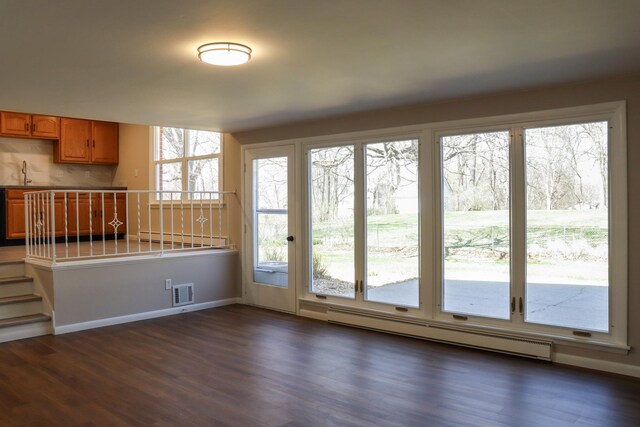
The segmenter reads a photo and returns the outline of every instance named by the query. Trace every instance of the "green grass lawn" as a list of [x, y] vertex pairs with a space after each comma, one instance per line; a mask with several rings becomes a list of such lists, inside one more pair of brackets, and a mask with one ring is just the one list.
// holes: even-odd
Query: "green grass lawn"
[[[607, 269], [608, 219], [606, 210], [567, 210], [563, 211], [529, 211], [527, 218], [529, 228], [527, 238], [532, 257], [527, 267], [529, 279], [539, 281], [546, 278], [552, 281], [602, 282], [607, 280]], [[508, 252], [508, 211], [465, 211], [445, 213], [445, 245], [453, 248], [445, 260], [447, 274], [464, 278], [472, 276], [491, 278], [505, 277], [509, 270], [508, 259], [500, 259], [499, 254]], [[368, 274], [370, 280], [375, 282], [396, 281], [416, 274], [418, 243], [418, 214], [394, 214], [390, 215], [371, 215], [367, 217]], [[313, 244], [316, 252], [321, 254], [331, 276], [345, 280], [353, 280], [353, 251], [354, 233], [353, 218], [348, 220], [315, 224], [313, 228]]]

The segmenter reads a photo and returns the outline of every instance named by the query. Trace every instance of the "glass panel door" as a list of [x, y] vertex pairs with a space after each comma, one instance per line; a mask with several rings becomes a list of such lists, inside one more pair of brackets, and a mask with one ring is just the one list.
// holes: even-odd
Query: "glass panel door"
[[290, 202], [293, 198], [293, 158], [294, 148], [290, 146], [254, 149], [245, 151], [245, 183], [246, 205], [251, 213], [245, 243], [247, 250], [246, 264], [248, 269], [246, 276], [249, 280], [245, 284], [245, 301], [250, 304], [291, 312], [295, 312], [295, 239], [293, 233], [295, 216]]
[[419, 307], [419, 272], [420, 258], [419, 243], [418, 140], [373, 143], [364, 145], [366, 184], [366, 250], [365, 301], [375, 302], [400, 306]]
[[442, 310], [448, 312], [502, 319], [510, 319], [510, 221], [509, 194], [510, 186], [509, 163], [509, 131], [500, 131], [446, 136], [441, 138], [442, 166], [441, 186], [443, 210], [442, 221], [443, 257]]
[[609, 270], [608, 265], [609, 243], [608, 144], [608, 122], [592, 122], [579, 124], [525, 129], [525, 140], [527, 193], [527, 218], [526, 227], [527, 251], [525, 303], [525, 321], [542, 324], [605, 332], [609, 330]]

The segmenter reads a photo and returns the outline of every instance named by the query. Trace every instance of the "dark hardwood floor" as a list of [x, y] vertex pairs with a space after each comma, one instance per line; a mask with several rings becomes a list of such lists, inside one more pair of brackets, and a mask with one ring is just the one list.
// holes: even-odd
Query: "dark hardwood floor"
[[0, 344], [0, 426], [90, 426], [94, 425], [179, 426], [471, 426], [640, 426], [640, 380], [559, 366], [543, 362], [339, 326], [245, 306], [238, 305], [58, 336], [48, 336]]

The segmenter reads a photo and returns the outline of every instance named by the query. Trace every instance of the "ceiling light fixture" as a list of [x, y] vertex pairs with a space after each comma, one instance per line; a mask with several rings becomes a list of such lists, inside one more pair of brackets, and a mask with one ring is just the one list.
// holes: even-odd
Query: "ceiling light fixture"
[[198, 48], [198, 56], [200, 60], [206, 63], [222, 66], [230, 66], [239, 65], [248, 62], [251, 57], [252, 49], [247, 46], [240, 44], [228, 42], [216, 42], [214, 43], [204, 44]]

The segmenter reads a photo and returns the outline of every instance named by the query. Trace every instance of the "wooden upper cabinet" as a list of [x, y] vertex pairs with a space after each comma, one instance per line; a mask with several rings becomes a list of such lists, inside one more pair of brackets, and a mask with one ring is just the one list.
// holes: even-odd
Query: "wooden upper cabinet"
[[93, 121], [92, 124], [92, 131], [93, 137], [91, 155], [91, 159], [92, 163], [107, 164], [118, 164], [118, 123], [109, 122]]
[[60, 118], [55, 116], [31, 115], [32, 114], [9, 112], [0, 112], [0, 134], [4, 135], [15, 136], [41, 138], [49, 138], [58, 139], [60, 134]]
[[35, 137], [49, 138], [53, 138], [58, 139], [60, 136], [60, 118], [55, 116], [31, 115], [31, 135]]
[[55, 152], [54, 161], [60, 163], [108, 164], [118, 164], [118, 123], [94, 121], [79, 119], [61, 118], [61, 130], [59, 143]]
[[118, 123], [69, 118], [22, 113], [0, 111], [0, 136], [54, 139], [58, 140], [54, 153], [54, 162], [61, 163], [69, 163], [118, 165], [118, 141], [119, 127]]
[[80, 119], [61, 118], [60, 123], [60, 140], [54, 153], [54, 161], [62, 163], [90, 163], [91, 159], [90, 146], [92, 138], [91, 134], [92, 130], [91, 121]]
[[0, 131], [2, 134], [19, 136], [31, 136], [31, 115], [23, 113], [5, 112], [0, 112]]

